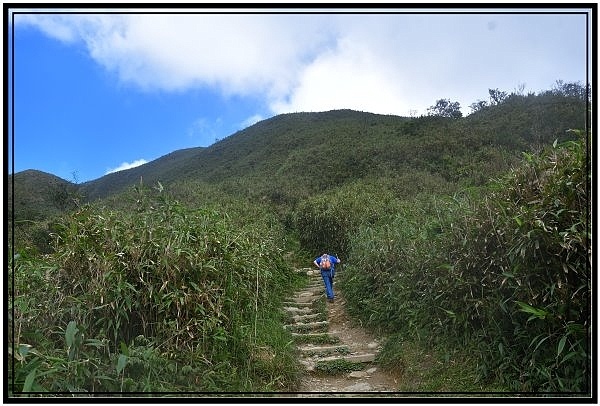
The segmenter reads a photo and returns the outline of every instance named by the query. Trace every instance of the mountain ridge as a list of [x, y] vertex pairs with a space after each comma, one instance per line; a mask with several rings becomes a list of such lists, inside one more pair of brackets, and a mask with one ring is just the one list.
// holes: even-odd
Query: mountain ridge
[[[79, 188], [80, 192], [85, 196], [86, 200], [93, 200], [111, 195], [119, 192], [141, 181], [152, 184], [162, 179], [152, 175], [155, 172], [161, 172], [168, 175], [170, 172], [179, 170], [178, 163], [196, 155], [202, 152], [207, 147], [192, 147], [173, 151], [156, 159], [136, 167], [108, 174], [96, 179], [81, 184]], [[111, 190], [106, 194], [104, 190]]]
[[[215, 185], [227, 192], [255, 199], [266, 199], [274, 203], [291, 205], [324, 189], [366, 179], [409, 179], [414, 172], [438, 182], [467, 183], [478, 177], [479, 184], [508, 168], [521, 154], [551, 143], [556, 139], [568, 139], [567, 128], [585, 128], [586, 104], [584, 100], [550, 92], [539, 95], [511, 95], [500, 104], [487, 107], [462, 118], [427, 116], [412, 118], [344, 109], [321, 112], [299, 112], [276, 115], [238, 131], [207, 147], [195, 147], [177, 150], [137, 167], [105, 175], [97, 179], [76, 185], [64, 180], [63, 189], [73, 185], [84, 201], [91, 201], [115, 195], [141, 182], [150, 186], [160, 182], [165, 186], [183, 182], [197, 182]], [[43, 197], [20, 199], [43, 205]], [[14, 175], [19, 179], [38, 173], [24, 171]], [[29, 190], [34, 194], [43, 188]], [[46, 181], [53, 183], [51, 175]]]

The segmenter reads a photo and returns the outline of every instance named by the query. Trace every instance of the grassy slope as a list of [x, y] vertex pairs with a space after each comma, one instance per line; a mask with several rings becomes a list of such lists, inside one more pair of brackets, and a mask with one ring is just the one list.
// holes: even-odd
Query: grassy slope
[[[531, 150], [565, 137], [566, 128], [584, 128], [583, 101], [545, 94], [540, 96], [514, 96], [504, 103], [457, 120], [427, 117], [413, 119], [344, 110], [315, 113], [294, 113], [275, 116], [236, 133], [207, 148], [193, 148], [176, 151], [139, 167], [111, 174], [80, 185], [79, 191], [86, 199], [93, 200], [115, 194], [143, 181], [146, 185], [153, 185], [160, 180], [165, 186], [178, 181], [200, 181], [218, 185], [226, 192], [285, 205], [291, 205], [318, 192], [327, 185], [340, 186], [365, 179], [410, 178], [412, 173], [421, 173], [450, 182], [467, 184], [480, 183], [506, 170], [524, 150]], [[33, 172], [18, 174], [24, 187], [15, 198], [17, 207], [43, 213], [53, 206], [44, 188], [28, 186]]]
[[54, 175], [40, 171], [34, 170], [26, 170], [13, 175], [9, 175], [7, 179], [7, 201], [8, 219], [12, 218], [13, 206], [14, 205], [15, 221], [24, 220], [39, 220], [59, 213], [70, 206], [68, 196], [75, 192], [76, 185], [71, 183]]

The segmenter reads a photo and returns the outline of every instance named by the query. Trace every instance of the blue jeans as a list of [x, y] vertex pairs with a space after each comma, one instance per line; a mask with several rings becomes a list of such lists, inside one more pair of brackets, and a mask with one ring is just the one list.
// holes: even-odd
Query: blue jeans
[[321, 275], [323, 279], [326, 291], [326, 295], [328, 299], [334, 299], [333, 284], [334, 271], [332, 270], [321, 270]]

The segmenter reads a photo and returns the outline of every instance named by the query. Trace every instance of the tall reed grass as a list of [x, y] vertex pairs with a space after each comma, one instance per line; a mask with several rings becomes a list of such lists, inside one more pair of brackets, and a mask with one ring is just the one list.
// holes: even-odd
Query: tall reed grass
[[293, 385], [296, 375], [291, 339], [281, 327], [280, 307], [283, 296], [300, 281], [284, 258], [286, 239], [276, 221], [267, 221], [268, 213], [249, 219], [235, 219], [215, 205], [194, 208], [182, 205], [163, 190], [152, 190], [141, 185], [128, 195], [129, 208], [117, 210], [85, 204], [58, 222], [52, 235], [54, 251], [48, 255], [18, 258], [10, 267], [10, 325], [13, 331], [8, 344], [12, 357], [9, 368], [10, 389], [13, 393], [33, 391], [68, 392], [147, 392], [281, 390]]
[[417, 340], [433, 345], [465, 350], [476, 358], [479, 379], [493, 381], [510, 391], [590, 393], [591, 387], [591, 244], [590, 172], [585, 139], [556, 144], [537, 154], [524, 154], [523, 164], [483, 189], [479, 188], [455, 194], [452, 198], [430, 196], [408, 200], [387, 222], [361, 225], [350, 238], [350, 255], [340, 282], [352, 312], [373, 328], [380, 329], [400, 339]]

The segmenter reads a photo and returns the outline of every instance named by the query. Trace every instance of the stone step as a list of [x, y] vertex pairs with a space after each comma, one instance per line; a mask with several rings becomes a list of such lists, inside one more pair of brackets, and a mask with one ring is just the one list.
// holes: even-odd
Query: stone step
[[314, 302], [306, 302], [288, 301], [284, 301], [283, 304], [287, 306], [300, 307], [308, 307], [313, 306]]
[[284, 326], [284, 328], [290, 331], [295, 332], [311, 332], [326, 331], [329, 324], [329, 321], [317, 321], [319, 322], [299, 323], [289, 324]]
[[286, 312], [291, 315], [304, 315], [309, 314], [313, 312], [313, 309], [309, 307], [304, 306], [300, 307], [294, 306], [287, 306], [282, 309]]
[[306, 297], [298, 298], [288, 298], [289, 301], [290, 299], [293, 303], [302, 304], [308, 303], [315, 304], [316, 302], [324, 300], [324, 296], [304, 296]]
[[316, 289], [314, 290], [306, 290], [300, 293], [293, 296], [292, 298], [293, 300], [297, 300], [306, 301], [302, 299], [304, 299], [311, 300], [315, 298], [315, 296], [319, 296], [323, 294], [323, 292], [319, 291], [317, 293]]
[[334, 362], [339, 360], [343, 360], [348, 362], [357, 363], [369, 363], [374, 361], [376, 357], [377, 353], [362, 353], [364, 354], [359, 354], [339, 355], [327, 357], [320, 359], [319, 362]]
[[299, 303], [303, 303], [312, 302], [321, 298], [322, 294], [317, 295], [312, 293], [313, 292], [308, 292], [308, 293], [301, 295], [290, 297], [289, 296], [287, 300], [292, 302]]
[[309, 292], [313, 292], [326, 289], [325, 288], [324, 285], [322, 281], [317, 282], [319, 283], [310, 284], [308, 285], [299, 292], [305, 293]]
[[331, 336], [330, 334], [326, 333], [318, 332], [320, 333], [302, 333], [292, 332], [292, 337], [314, 337], [314, 338], [327, 336], [325, 337], [332, 339], [337, 339], [337, 337], [335, 336]]
[[299, 273], [304, 273], [309, 276], [319, 275], [320, 277], [320, 271], [321, 270], [317, 269], [307, 267], [305, 268], [294, 269], [294, 272]]
[[301, 344], [306, 344], [311, 343], [314, 345], [339, 344], [340, 342], [339, 337], [331, 335], [326, 332], [309, 332], [307, 333], [291, 332], [292, 337], [296, 343]]
[[320, 313], [307, 313], [309, 314], [297, 315], [293, 315], [292, 318], [295, 323], [309, 321], [307, 320], [312, 320], [323, 317], [324, 316]]
[[345, 354], [350, 354], [350, 350], [348, 346], [344, 344], [338, 345], [320, 345], [308, 344], [297, 347], [304, 357], [325, 357], [334, 355]]

